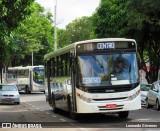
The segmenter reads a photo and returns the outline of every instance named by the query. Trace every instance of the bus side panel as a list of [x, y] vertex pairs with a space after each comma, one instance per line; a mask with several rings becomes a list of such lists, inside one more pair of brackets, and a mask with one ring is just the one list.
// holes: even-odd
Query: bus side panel
[[68, 78], [63, 77], [65, 78], [60, 77], [62, 78], [58, 79], [55, 79], [55, 82], [51, 83], [52, 84], [55, 86], [52, 88], [55, 88], [51, 90], [54, 94], [55, 98], [54, 96], [55, 100], [56, 108], [62, 109], [63, 110], [68, 111], [68, 97], [69, 95], [71, 99], [72, 98], [71, 95], [71, 85], [67, 83], [67, 80], [70, 80], [69, 76]]

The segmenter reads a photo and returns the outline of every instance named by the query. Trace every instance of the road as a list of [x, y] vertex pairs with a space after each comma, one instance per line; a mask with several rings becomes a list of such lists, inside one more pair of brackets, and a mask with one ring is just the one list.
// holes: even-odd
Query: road
[[[74, 120], [69, 117], [68, 113], [67, 113], [63, 111], [59, 111], [57, 114], [53, 113], [52, 109], [45, 100], [45, 95], [42, 93], [37, 93], [25, 94], [21, 93], [21, 101], [20, 105], [11, 105], [5, 104], [7, 105], [1, 104], [0, 107], [0, 122], [5, 123], [9, 122], [14, 123], [18, 122], [23, 124], [27, 122], [35, 124], [42, 124], [41, 127], [47, 127], [51, 128], [55, 127], [66, 128], [74, 128], [83, 129], [88, 128], [86, 129], [92, 128], [96, 129], [103, 128], [127, 128], [132, 130], [133, 126], [142, 127], [146, 129], [153, 127], [154, 130], [158, 130], [159, 127], [160, 129], [160, 111], [155, 110], [154, 108], [150, 109], [142, 108], [141, 110], [135, 111], [131, 111], [127, 120], [120, 120], [117, 115], [87, 115], [84, 116], [79, 118], [78, 120]], [[158, 128], [155, 127], [157, 126]]]

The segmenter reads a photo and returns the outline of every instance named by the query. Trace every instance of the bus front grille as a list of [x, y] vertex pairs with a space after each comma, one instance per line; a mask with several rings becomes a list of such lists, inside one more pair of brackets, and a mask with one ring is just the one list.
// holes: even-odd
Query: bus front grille
[[121, 97], [119, 98], [109, 98], [97, 99], [93, 99], [91, 100], [97, 101], [101, 101], [114, 100], [127, 100], [129, 98], [127, 97]]
[[105, 89], [87, 89], [87, 92], [90, 93], [115, 93], [122, 92], [126, 92], [131, 90], [131, 88], [122, 88], [116, 89], [118, 88], [112, 89], [114, 88], [107, 88], [109, 89], [103, 88]]

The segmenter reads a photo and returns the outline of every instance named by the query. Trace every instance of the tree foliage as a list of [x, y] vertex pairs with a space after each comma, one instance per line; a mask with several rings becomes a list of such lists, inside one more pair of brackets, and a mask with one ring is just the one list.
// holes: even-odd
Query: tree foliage
[[52, 46], [53, 40], [53, 30], [51, 18], [52, 15], [50, 13], [44, 14], [44, 8], [42, 7], [37, 3], [33, 3], [31, 7], [31, 15], [30, 15], [22, 22], [21, 23], [16, 30], [13, 31], [14, 36], [12, 40], [12, 45], [14, 45], [16, 49], [12, 50], [12, 54], [14, 54], [11, 59], [12, 63], [12, 66], [21, 65], [31, 65], [31, 54], [34, 53], [34, 64], [43, 64], [43, 58], [44, 54], [45, 54], [52, 49], [53, 45]]
[[[147, 75], [146, 77], [148, 82], [151, 83], [157, 80], [159, 67], [160, 65], [160, 32], [160, 1], [158, 0], [101, 0], [101, 2], [95, 13], [92, 17], [93, 24], [94, 28], [93, 28], [97, 37], [118, 37], [135, 38], [138, 43], [138, 51], [143, 62], [143, 67]], [[149, 59], [151, 69], [148, 72], [147, 70], [144, 58], [146, 58], [146, 55]]]
[[93, 28], [97, 37], [99, 38], [110, 37], [120, 37], [124, 36], [124, 33], [126, 33], [128, 29], [127, 24], [127, 19], [126, 14], [127, 16], [127, 11], [125, 10], [126, 2], [128, 0], [101, 0], [101, 2], [95, 13], [92, 16]]
[[75, 42], [84, 40], [89, 39], [94, 37], [94, 34], [92, 30], [92, 22], [89, 17], [85, 17], [85, 16], [81, 18], [77, 18], [65, 27], [67, 28], [62, 30], [62, 29], [58, 31], [58, 41], [59, 47], [63, 47], [63, 46], [71, 44]]
[[10, 52], [9, 51], [12, 45], [10, 44], [10, 40], [11, 32], [19, 25], [20, 21], [24, 20], [26, 16], [30, 14], [30, 10], [29, 7], [31, 3], [33, 3], [34, 0], [4, 0], [0, 0], [0, 13], [1, 11], [0, 18], [0, 51], [0, 63], [1, 67], [5, 64], [9, 57]]
[[[158, 76], [158, 73], [160, 65], [160, 20], [160, 1], [158, 0], [142, 0], [144, 1], [138, 0], [130, 0], [128, 3], [127, 8], [130, 13], [128, 15], [129, 18], [128, 25], [129, 26], [131, 31], [132, 31], [132, 36], [137, 39], [137, 41], [139, 44], [139, 53], [143, 63], [143, 70], [147, 73], [146, 78], [149, 83], [151, 83], [157, 80]], [[148, 71], [145, 62], [146, 64], [146, 55], [147, 57], [147, 61], [149, 61], [150, 65], [150, 70]]]

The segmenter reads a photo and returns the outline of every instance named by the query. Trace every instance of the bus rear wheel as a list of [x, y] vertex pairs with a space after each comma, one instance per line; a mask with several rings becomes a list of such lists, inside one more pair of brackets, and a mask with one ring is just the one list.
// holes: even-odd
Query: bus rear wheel
[[123, 112], [118, 112], [118, 115], [120, 119], [127, 119], [128, 115], [129, 115], [129, 111], [121, 111]]
[[57, 110], [56, 106], [55, 101], [54, 93], [52, 93], [52, 96], [51, 103], [52, 101], [51, 105], [54, 113], [57, 113], [58, 108]]

